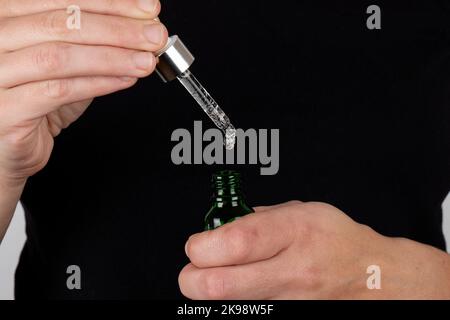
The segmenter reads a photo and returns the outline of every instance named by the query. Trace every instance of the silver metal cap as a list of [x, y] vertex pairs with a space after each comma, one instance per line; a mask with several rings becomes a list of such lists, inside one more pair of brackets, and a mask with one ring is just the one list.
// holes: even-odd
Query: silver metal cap
[[164, 82], [169, 82], [175, 79], [180, 75], [189, 69], [195, 59], [191, 53], [179, 38], [177, 35], [175, 35], [170, 37], [166, 46], [160, 51], [155, 54], [159, 60], [156, 66], [156, 70], [158, 74]]

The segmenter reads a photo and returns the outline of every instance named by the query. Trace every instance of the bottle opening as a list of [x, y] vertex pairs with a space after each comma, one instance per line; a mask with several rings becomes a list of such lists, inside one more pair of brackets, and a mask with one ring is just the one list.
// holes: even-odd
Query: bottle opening
[[225, 170], [217, 173], [213, 175], [213, 186], [217, 197], [218, 196], [236, 196], [240, 195], [241, 183], [241, 176], [238, 172], [231, 170]]

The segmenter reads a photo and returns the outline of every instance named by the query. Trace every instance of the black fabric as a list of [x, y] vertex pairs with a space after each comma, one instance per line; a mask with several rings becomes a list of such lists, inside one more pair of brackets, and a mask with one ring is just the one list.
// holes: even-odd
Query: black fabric
[[[370, 31], [366, 26], [368, 1], [272, 1], [250, 0], [235, 2], [214, 0], [196, 1], [164, 0], [161, 17], [172, 34], [179, 34], [197, 58], [192, 70], [213, 94], [236, 125], [242, 128], [280, 128], [280, 172], [274, 176], [260, 176], [260, 165], [234, 166], [244, 175], [244, 188], [250, 205], [268, 205], [295, 199], [326, 202], [338, 207], [357, 221], [368, 225], [384, 235], [405, 237], [444, 249], [441, 205], [450, 188], [450, 25], [448, 1], [377, 1], [382, 10], [382, 30]], [[209, 207], [211, 173], [228, 166], [187, 165], [177, 166], [171, 162], [171, 133], [178, 128], [193, 130], [194, 120], [203, 120], [203, 127], [213, 127], [201, 110], [178, 83], [163, 84], [156, 75], [140, 81], [133, 89], [97, 99], [82, 118], [59, 136], [50, 162], [44, 170], [29, 180], [22, 198], [26, 213], [28, 237], [16, 275], [16, 298], [119, 299], [152, 298], [179, 298], [178, 273], [187, 262], [183, 246], [189, 235], [202, 230], [204, 215]], [[82, 271], [82, 290], [69, 291], [66, 286], [66, 267], [79, 264]]]

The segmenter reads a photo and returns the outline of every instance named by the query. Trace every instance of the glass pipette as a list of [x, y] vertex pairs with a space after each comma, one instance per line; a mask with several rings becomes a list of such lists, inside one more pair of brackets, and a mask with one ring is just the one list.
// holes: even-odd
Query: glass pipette
[[189, 69], [195, 59], [186, 47], [177, 36], [171, 36], [165, 48], [157, 54], [158, 60], [156, 71], [165, 82], [169, 82], [177, 78], [201, 107], [218, 128], [224, 133], [225, 138], [224, 143], [227, 150], [233, 150], [235, 143], [236, 131], [230, 120], [218, 104], [190, 71]]

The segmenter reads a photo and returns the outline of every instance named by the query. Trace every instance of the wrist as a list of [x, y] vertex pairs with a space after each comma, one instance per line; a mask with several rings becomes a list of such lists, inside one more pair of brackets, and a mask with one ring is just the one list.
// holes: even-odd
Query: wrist
[[0, 192], [3, 193], [8, 193], [21, 192], [23, 189], [26, 183], [27, 179], [25, 178], [17, 178], [7, 177], [3, 175], [0, 174]]
[[[392, 239], [393, 243], [395, 257], [391, 257], [393, 265], [388, 269], [391, 273], [393, 285], [392, 287], [396, 292], [392, 291], [390, 292], [395, 298], [402, 299], [450, 299], [450, 256], [445, 252], [428, 245], [422, 244], [411, 240], [403, 239]], [[387, 277], [386, 281], [390, 281]]]
[[20, 198], [27, 179], [11, 179], [0, 176], [0, 245], [2, 241]]

